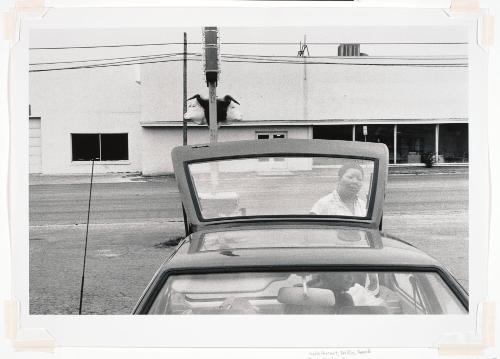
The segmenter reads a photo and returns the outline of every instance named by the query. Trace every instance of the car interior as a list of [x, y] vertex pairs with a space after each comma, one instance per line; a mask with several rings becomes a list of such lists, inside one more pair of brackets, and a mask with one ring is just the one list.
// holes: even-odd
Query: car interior
[[205, 280], [198, 276], [179, 278], [170, 282], [159, 294], [149, 311], [150, 314], [330, 314], [345, 315], [400, 314], [452, 314], [464, 312], [459, 302], [444, 289], [435, 285], [439, 282], [433, 273], [345, 272], [325, 272], [311, 273], [280, 273], [241, 277], [224, 274]]

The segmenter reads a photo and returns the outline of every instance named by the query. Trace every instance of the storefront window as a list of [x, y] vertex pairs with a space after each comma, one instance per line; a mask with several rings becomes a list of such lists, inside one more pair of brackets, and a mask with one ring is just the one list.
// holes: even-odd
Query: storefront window
[[313, 126], [313, 138], [318, 139], [341, 140], [352, 141], [352, 131], [353, 125], [324, 125], [320, 126]]
[[421, 163], [421, 156], [425, 153], [435, 153], [435, 131], [436, 125], [432, 124], [402, 125], [397, 124], [397, 163]]
[[[394, 125], [366, 125], [366, 142], [385, 143], [389, 150], [389, 155], [392, 161], [393, 156], [394, 146]], [[355, 136], [355, 141], [365, 141], [365, 137], [363, 127], [363, 125], [356, 125]]]
[[439, 151], [438, 162], [443, 163], [457, 163], [468, 162], [468, 124], [439, 124]]

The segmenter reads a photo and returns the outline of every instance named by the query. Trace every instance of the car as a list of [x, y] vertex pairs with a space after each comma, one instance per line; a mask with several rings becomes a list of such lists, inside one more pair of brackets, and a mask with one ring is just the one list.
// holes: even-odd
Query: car
[[375, 314], [468, 314], [468, 294], [440, 262], [405, 241], [383, 234], [383, 208], [388, 172], [388, 149], [384, 144], [326, 140], [275, 139], [226, 142], [175, 147], [171, 153], [184, 211], [186, 235], [156, 273], [134, 308], [133, 314], [195, 315], [200, 314], [331, 314], [340, 315]]

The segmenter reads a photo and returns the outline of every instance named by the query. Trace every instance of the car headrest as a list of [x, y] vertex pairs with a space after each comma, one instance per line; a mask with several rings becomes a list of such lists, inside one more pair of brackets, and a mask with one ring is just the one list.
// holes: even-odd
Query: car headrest
[[339, 313], [340, 314], [373, 314], [388, 314], [388, 310], [387, 307], [383, 306], [345, 306], [340, 308]]
[[303, 287], [283, 287], [279, 289], [277, 298], [278, 302], [285, 304], [299, 305], [306, 306], [329, 307], [335, 305], [335, 297], [334, 292], [328, 289], [318, 288], [308, 288], [305, 291]]

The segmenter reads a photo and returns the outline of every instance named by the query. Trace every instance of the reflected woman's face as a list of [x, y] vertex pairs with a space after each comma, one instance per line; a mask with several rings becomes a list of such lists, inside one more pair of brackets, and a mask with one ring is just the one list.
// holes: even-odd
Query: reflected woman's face
[[356, 195], [360, 190], [362, 186], [363, 175], [362, 172], [358, 169], [353, 168], [349, 168], [340, 179], [339, 186], [343, 192], [353, 195]]

